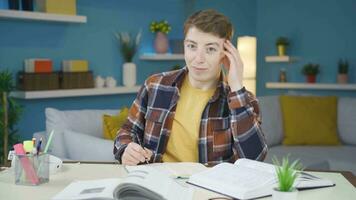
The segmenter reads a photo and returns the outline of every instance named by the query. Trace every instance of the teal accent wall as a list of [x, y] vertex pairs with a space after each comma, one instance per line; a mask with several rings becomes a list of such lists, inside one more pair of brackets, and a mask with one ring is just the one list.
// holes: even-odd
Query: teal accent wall
[[[278, 78], [279, 70], [284, 67], [287, 71], [287, 78], [288, 82], [305, 82], [305, 78], [301, 73], [301, 69], [303, 65], [309, 62], [320, 64], [321, 73], [317, 77], [317, 83], [336, 83], [337, 67], [338, 58], [347, 58], [350, 64], [349, 77], [351, 83], [356, 83], [356, 1], [352, 0], [342, 0], [338, 1], [330, 0], [257, 0], [257, 12], [256, 31], [258, 40], [257, 81], [257, 94], [260, 96], [286, 93], [286, 90], [265, 89], [265, 82], [277, 82]], [[275, 45], [275, 41], [278, 36], [285, 36], [289, 38], [291, 43], [288, 49], [288, 54], [299, 57], [299, 61], [294, 63], [265, 63], [264, 56], [277, 54]], [[356, 96], [356, 91], [331, 91], [309, 90], [293, 90], [297, 94], [333, 95], [342, 96]]]
[[[215, 9], [227, 15], [231, 20], [235, 28], [235, 36], [233, 42], [236, 43], [236, 37], [242, 35], [257, 36], [257, 96], [283, 94], [287, 90], [273, 90], [265, 88], [265, 82], [277, 82], [280, 68], [286, 68], [288, 82], [304, 82], [304, 78], [300, 72], [302, 65], [308, 62], [318, 63], [321, 67], [321, 73], [318, 78], [318, 82], [329, 83], [336, 83], [337, 62], [338, 58], [348, 58], [350, 65], [350, 81], [354, 83], [356, 79], [356, 37], [356, 0], [315, 0], [311, 1], [303, 0], [164, 0], [147, 1], [143, 0], [107, 0], [103, 1], [93, 0], [77, 0], [77, 14], [87, 16], [88, 22], [84, 24], [58, 23], [0, 19], [0, 69], [8, 69], [14, 73], [22, 69], [24, 59], [29, 58], [43, 57], [50, 58], [54, 61], [55, 70], [59, 70], [61, 60], [68, 59], [88, 59], [94, 75], [111, 76], [118, 80], [118, 85], [122, 84], [122, 67], [123, 61], [119, 52], [117, 43], [113, 35], [114, 31], [128, 31], [135, 32], [142, 28], [143, 32], [142, 42], [139, 53], [148, 52], [153, 52], [152, 43], [154, 36], [148, 29], [149, 23], [153, 20], [167, 19], [172, 26], [172, 31], [169, 35], [170, 39], [182, 39], [183, 24], [186, 17], [196, 10], [211, 8]], [[25, 111], [18, 126], [21, 136], [25, 139], [31, 138], [33, 132], [45, 130], [44, 108], [51, 107], [64, 110], [79, 109], [94, 109], [119, 108], [123, 106], [130, 106], [135, 97], [134, 93], [126, 95], [117, 95], [27, 100], [17, 100], [24, 106]], [[276, 55], [275, 40], [280, 35], [287, 36], [291, 41], [288, 54], [300, 57], [298, 62], [287, 64], [268, 63], [264, 62], [264, 55]], [[170, 70], [173, 65], [177, 64], [184, 65], [183, 61], [164, 61], [156, 62], [139, 60], [137, 55], [134, 60], [138, 67], [137, 80], [138, 84], [142, 84], [146, 77], [154, 73]], [[356, 96], [355, 92], [295, 90], [296, 94], [305, 93], [323, 95]], [[6, 7], [8, 0], [0, 0], [0, 7]]]
[[[227, 14], [233, 21], [238, 33], [255, 35], [256, 1], [244, 0], [200, 1], [178, 0], [157, 0], [153, 1], [137, 0], [77, 0], [77, 14], [87, 16], [88, 23], [82, 24], [62, 23], [0, 19], [0, 70], [8, 69], [15, 74], [22, 69], [24, 58], [51, 58], [54, 62], [54, 70], [60, 70], [60, 62], [65, 59], [87, 59], [94, 75], [111, 76], [118, 80], [118, 84], [122, 85], [122, 67], [123, 61], [119, 52], [117, 42], [112, 34], [116, 31], [127, 31], [136, 32], [142, 27], [143, 33], [142, 42], [139, 53], [153, 52], [152, 43], [154, 36], [148, 28], [151, 21], [165, 19], [172, 25], [172, 30], [168, 35], [170, 39], [183, 39], [183, 24], [187, 16], [197, 9], [208, 8], [213, 8]], [[45, 116], [44, 111], [46, 107], [52, 107], [63, 110], [82, 109], [104, 109], [119, 108], [123, 106], [130, 106], [135, 97], [135, 93], [126, 95], [115, 95], [83, 97], [44, 99], [24, 100], [17, 100], [25, 108], [24, 113], [18, 125], [19, 132], [24, 139], [31, 139], [33, 132], [45, 130]], [[134, 60], [137, 65], [137, 84], [142, 84], [146, 77], [154, 73], [170, 70], [173, 65], [177, 64], [184, 65], [184, 61], [164, 61], [156, 62], [139, 60], [137, 55]], [[0, 0], [2, 8], [6, 6], [7, 0]]]
[[205, 9], [210, 9], [212, 8], [217, 10], [227, 16], [231, 21], [234, 27], [234, 37], [233, 41], [235, 45], [237, 36], [247, 36], [245, 35], [256, 36], [256, 14], [257, 16], [256, 7], [256, 0], [238, 0], [232, 1], [200, 0], [195, 0], [194, 11]]

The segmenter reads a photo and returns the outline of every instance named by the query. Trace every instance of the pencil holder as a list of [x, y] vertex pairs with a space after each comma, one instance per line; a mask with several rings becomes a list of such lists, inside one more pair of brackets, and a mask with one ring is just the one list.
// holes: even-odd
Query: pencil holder
[[14, 160], [15, 158], [15, 184], [22, 185], [38, 185], [44, 183], [49, 182], [49, 156], [48, 154], [42, 153], [43, 154], [36, 155], [32, 154], [20, 155], [15, 155]]

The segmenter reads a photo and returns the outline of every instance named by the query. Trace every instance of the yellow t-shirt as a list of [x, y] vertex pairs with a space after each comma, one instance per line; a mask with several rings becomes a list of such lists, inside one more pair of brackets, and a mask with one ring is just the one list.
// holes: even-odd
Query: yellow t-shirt
[[172, 126], [171, 134], [170, 134], [166, 150], [162, 158], [162, 162], [198, 162], [198, 146], [199, 132], [202, 113], [207, 103], [214, 93], [215, 88], [211, 89], [205, 91], [200, 89], [195, 88], [191, 85], [187, 76], [183, 82], [180, 91], [180, 96], [179, 100], [177, 104], [176, 111]]

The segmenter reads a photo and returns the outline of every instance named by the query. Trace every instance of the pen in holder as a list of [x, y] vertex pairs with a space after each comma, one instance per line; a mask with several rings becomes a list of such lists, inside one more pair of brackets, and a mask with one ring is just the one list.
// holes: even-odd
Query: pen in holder
[[49, 182], [49, 155], [45, 153], [42, 153], [38, 155], [34, 154], [17, 155], [16, 154], [14, 158], [15, 160], [15, 184], [22, 185], [38, 185], [44, 183]]

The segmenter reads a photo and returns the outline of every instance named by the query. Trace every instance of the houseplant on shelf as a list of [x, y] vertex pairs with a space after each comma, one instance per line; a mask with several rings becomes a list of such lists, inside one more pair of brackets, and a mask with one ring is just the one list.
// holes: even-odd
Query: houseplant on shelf
[[279, 57], [280, 56], [285, 56], [286, 54], [286, 50], [289, 45], [289, 43], [288, 38], [284, 37], [278, 37], [276, 41], [276, 45]]
[[0, 153], [1, 164], [7, 165], [7, 160], [8, 150], [16, 143], [21, 140], [17, 134], [17, 131], [14, 125], [19, 121], [22, 111], [22, 107], [16, 103], [14, 99], [9, 96], [10, 92], [15, 89], [13, 82], [12, 75], [9, 71], [5, 70], [6, 71], [0, 71], [0, 96], [1, 94], [0, 105], [0, 146], [1, 146]]
[[347, 83], [348, 81], [348, 73], [349, 65], [347, 60], [346, 59], [344, 60], [340, 59], [338, 63], [338, 71], [337, 82], [343, 84]]
[[289, 161], [289, 156], [285, 157], [282, 158], [282, 163], [279, 162], [275, 156], [274, 156], [272, 160], [273, 160], [273, 164], [275, 165], [275, 169], [278, 182], [278, 186], [277, 187], [273, 189], [272, 196], [274, 200], [293, 200], [297, 199], [297, 194], [298, 190], [295, 188], [294, 184], [299, 174], [302, 169], [302, 165], [299, 163], [299, 159], [292, 162]]
[[304, 65], [302, 69], [302, 75], [303, 73], [306, 77], [307, 82], [310, 83], [315, 83], [316, 81], [316, 75], [320, 72], [319, 67], [319, 65], [317, 64], [307, 63], [309, 64]]
[[130, 33], [126, 32], [119, 32], [115, 34], [116, 37], [119, 42], [120, 50], [121, 53], [125, 63], [123, 65], [123, 85], [129, 87], [135, 86], [136, 82], [136, 65], [133, 61], [133, 57], [134, 57], [137, 51], [140, 41], [142, 33], [141, 29], [136, 35], [134, 38]]
[[154, 42], [154, 46], [156, 53], [167, 53], [169, 46], [167, 35], [171, 30], [171, 26], [169, 25], [168, 21], [164, 20], [162, 20], [158, 22], [156, 21], [152, 21], [150, 25], [150, 30], [152, 33], [156, 33], [155, 39]]

